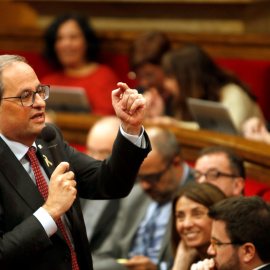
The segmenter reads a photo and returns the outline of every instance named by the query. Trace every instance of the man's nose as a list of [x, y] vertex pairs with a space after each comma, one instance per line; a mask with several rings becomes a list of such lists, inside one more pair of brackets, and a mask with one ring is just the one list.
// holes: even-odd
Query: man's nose
[[44, 99], [38, 94], [36, 92], [35, 96], [35, 100], [32, 106], [43, 107], [45, 107], [46, 103]]
[[147, 190], [147, 189], [151, 188], [151, 184], [149, 182], [145, 181], [141, 181], [141, 186], [143, 190]]
[[203, 183], [207, 182], [207, 180], [206, 176], [202, 174], [197, 180], [198, 183]]
[[210, 256], [211, 255], [215, 257], [216, 255], [216, 251], [214, 247], [213, 248], [212, 244], [210, 244], [207, 250], [207, 252]]

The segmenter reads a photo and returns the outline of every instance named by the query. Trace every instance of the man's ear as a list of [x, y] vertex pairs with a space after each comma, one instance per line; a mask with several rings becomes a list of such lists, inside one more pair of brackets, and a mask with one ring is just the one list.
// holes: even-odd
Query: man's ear
[[243, 193], [245, 185], [245, 180], [241, 177], [236, 177], [235, 179], [234, 177], [233, 190], [233, 196], [239, 196], [243, 195]]
[[181, 164], [182, 164], [182, 159], [178, 156], [174, 157], [174, 158], [172, 162], [172, 164], [177, 166]]
[[248, 242], [240, 246], [239, 251], [239, 258], [241, 258], [242, 262], [246, 264], [250, 262], [254, 257], [256, 253], [256, 249], [254, 245], [253, 244]]

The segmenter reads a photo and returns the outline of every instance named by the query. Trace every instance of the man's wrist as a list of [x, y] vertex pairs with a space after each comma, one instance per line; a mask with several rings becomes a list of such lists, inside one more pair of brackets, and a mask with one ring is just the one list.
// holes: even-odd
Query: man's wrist
[[53, 219], [46, 210], [42, 207], [40, 207], [33, 215], [37, 218], [43, 227], [49, 237], [54, 234], [57, 230], [57, 226]]
[[122, 135], [134, 144], [140, 147], [145, 148], [145, 140], [143, 135], [144, 131], [144, 127], [142, 126], [141, 125], [141, 130], [140, 135], [132, 135], [127, 133], [123, 130], [122, 123], [120, 126], [120, 131]]
[[142, 125], [138, 126], [129, 125], [123, 123], [121, 124], [123, 129], [125, 133], [130, 134], [128, 135], [140, 136], [142, 128]]

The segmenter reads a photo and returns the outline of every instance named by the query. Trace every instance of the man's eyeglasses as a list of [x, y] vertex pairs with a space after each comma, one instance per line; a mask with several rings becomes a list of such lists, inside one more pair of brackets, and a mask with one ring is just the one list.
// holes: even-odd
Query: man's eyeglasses
[[48, 99], [49, 97], [49, 95], [50, 85], [46, 85], [42, 86], [39, 86], [36, 92], [28, 90], [23, 92], [20, 96], [15, 97], [11, 97], [1, 98], [2, 100], [16, 98], [20, 98], [21, 100], [22, 106], [25, 107], [32, 106], [34, 103], [36, 94], [40, 94], [38, 95], [44, 100]]
[[167, 165], [165, 169], [158, 173], [152, 174], [144, 174], [146, 175], [139, 174], [138, 177], [138, 181], [143, 181], [147, 182], [151, 184], [156, 183], [160, 181], [160, 179], [170, 167], [172, 163], [172, 161], [170, 161]]
[[212, 248], [216, 251], [216, 246], [227, 245], [241, 245], [244, 243], [229, 242], [223, 243], [217, 242], [217, 240], [213, 238], [211, 238], [211, 244]]
[[194, 171], [194, 178], [196, 181], [200, 179], [202, 177], [200, 176], [205, 176], [208, 181], [212, 181], [217, 179], [218, 177], [223, 176], [229, 177], [232, 178], [240, 177], [238, 176], [233, 174], [229, 174], [221, 172], [215, 169], [211, 169], [205, 173], [203, 173], [197, 170]]

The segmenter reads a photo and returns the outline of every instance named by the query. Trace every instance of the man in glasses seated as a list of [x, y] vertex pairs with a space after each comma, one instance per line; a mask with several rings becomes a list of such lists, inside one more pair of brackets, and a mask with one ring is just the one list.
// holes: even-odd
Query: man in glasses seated
[[222, 201], [211, 207], [208, 216], [213, 219], [211, 235], [212, 237], [211, 244], [206, 252], [214, 258], [204, 260], [192, 265], [191, 270], [270, 270], [270, 229], [270, 204], [258, 196], [248, 197], [233, 197]]
[[176, 138], [170, 131], [161, 128], [153, 127], [147, 129], [147, 133], [151, 142], [152, 150], [142, 164], [138, 174], [137, 183], [134, 187], [129, 196], [121, 201], [120, 214], [116, 222], [113, 230], [110, 236], [99, 251], [94, 254], [94, 270], [148, 269], [168, 269], [167, 264], [172, 258], [170, 238], [171, 228], [170, 218], [171, 212], [171, 203], [174, 192], [180, 187], [186, 183], [193, 180], [191, 169], [182, 159], [180, 151], [180, 146]]
[[227, 148], [220, 146], [213, 146], [202, 150], [197, 159], [195, 165], [194, 175], [194, 179], [199, 183], [208, 182], [220, 188], [224, 193], [228, 197], [236, 196], [240, 196], [244, 194], [245, 180], [245, 170], [242, 158], [236, 155], [234, 152]]

